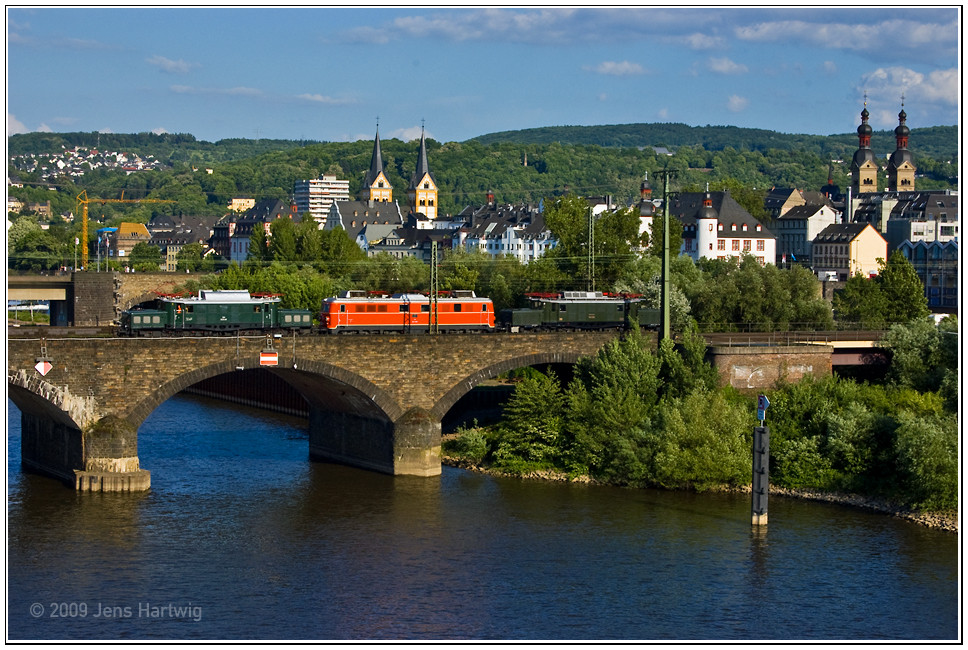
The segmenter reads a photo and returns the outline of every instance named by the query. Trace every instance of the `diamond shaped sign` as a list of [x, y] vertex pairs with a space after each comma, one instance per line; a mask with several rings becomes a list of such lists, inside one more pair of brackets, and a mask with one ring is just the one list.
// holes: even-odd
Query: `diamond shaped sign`
[[40, 360], [34, 367], [43, 377], [54, 367], [49, 361], [45, 360]]

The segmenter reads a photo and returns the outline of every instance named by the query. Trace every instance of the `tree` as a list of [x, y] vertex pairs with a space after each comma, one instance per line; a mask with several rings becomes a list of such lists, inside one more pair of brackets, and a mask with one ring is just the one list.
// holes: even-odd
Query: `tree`
[[129, 263], [136, 271], [158, 271], [164, 262], [164, 257], [159, 247], [150, 244], [146, 242], [139, 242], [133, 247], [129, 256]]
[[200, 269], [202, 265], [203, 246], [195, 241], [194, 243], [183, 246], [176, 256], [177, 264], [177, 270], [182, 271], [196, 271]]
[[295, 224], [288, 218], [275, 219], [270, 226], [271, 238], [269, 244], [269, 252], [272, 260], [287, 262], [297, 261], [298, 257], [297, 252], [297, 237]]
[[843, 288], [835, 293], [833, 299], [833, 309], [838, 321], [843, 324], [872, 329], [882, 329], [885, 325], [886, 299], [879, 286], [869, 279], [859, 274], [855, 274], [847, 280]]
[[957, 346], [957, 328], [953, 331], [949, 330], [950, 322], [943, 329], [935, 324], [931, 318], [924, 318], [906, 323], [893, 324], [880, 343], [891, 352], [891, 362], [890, 377], [895, 384], [924, 392], [929, 391], [934, 392], [939, 391], [946, 379], [955, 381], [958, 369]]
[[536, 371], [531, 373], [518, 383], [504, 410], [504, 420], [495, 440], [496, 445], [494, 456], [498, 464], [511, 465], [521, 461], [542, 464], [551, 464], [560, 451], [559, 437], [561, 432], [563, 399], [561, 387], [556, 375], [550, 371], [546, 374]]
[[268, 237], [262, 224], [256, 223], [250, 236], [248, 254], [248, 259], [257, 262], [269, 262], [272, 258], [269, 249]]
[[927, 316], [930, 312], [925, 294], [924, 287], [913, 266], [899, 250], [895, 250], [890, 256], [886, 263], [882, 263], [875, 280], [885, 297], [885, 320], [890, 323], [906, 323]]

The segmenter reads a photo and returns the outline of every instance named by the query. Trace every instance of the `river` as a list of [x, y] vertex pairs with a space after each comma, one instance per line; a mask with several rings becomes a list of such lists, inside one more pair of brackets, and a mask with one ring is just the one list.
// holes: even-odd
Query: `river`
[[331, 640], [960, 640], [958, 536], [869, 511], [772, 496], [767, 530], [751, 530], [749, 495], [678, 493], [497, 478], [448, 467], [436, 478], [394, 477], [308, 460], [308, 438], [303, 420], [180, 394], [157, 409], [139, 429], [141, 466], [152, 472], [152, 489], [144, 494], [80, 494], [55, 481], [20, 469], [20, 412], [8, 401], [8, 640], [304, 639]]

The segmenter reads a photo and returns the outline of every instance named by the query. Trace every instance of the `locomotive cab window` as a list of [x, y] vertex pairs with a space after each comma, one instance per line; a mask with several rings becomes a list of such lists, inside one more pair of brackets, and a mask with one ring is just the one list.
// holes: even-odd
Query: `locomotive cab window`
[[261, 311], [261, 305], [254, 305], [253, 308], [253, 312], [256, 313], [260, 313]]
[[462, 308], [462, 305], [458, 303], [456, 304], [454, 304], [453, 311], [456, 312], [461, 312]]

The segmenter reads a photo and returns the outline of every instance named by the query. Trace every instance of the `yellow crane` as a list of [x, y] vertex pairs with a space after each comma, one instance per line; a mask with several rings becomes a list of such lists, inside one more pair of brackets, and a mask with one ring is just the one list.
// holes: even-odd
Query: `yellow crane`
[[124, 199], [124, 191], [122, 190], [121, 199], [96, 199], [88, 198], [86, 190], [82, 190], [76, 199], [78, 205], [83, 207], [81, 208], [82, 216], [82, 234], [81, 241], [82, 245], [81, 254], [81, 267], [86, 269], [88, 264], [88, 203], [94, 203], [172, 203], [176, 202], [172, 200], [154, 199]]

